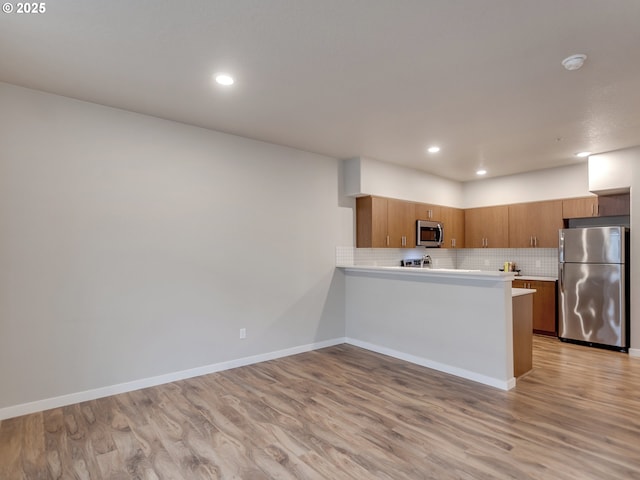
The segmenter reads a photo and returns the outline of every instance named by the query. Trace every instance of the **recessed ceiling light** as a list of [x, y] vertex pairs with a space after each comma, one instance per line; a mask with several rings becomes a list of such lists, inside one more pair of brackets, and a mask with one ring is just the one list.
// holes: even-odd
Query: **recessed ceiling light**
[[591, 155], [591, 152], [585, 151], [581, 152], [579, 152], [575, 154], [576, 157], [583, 158], [587, 157]]
[[488, 171], [484, 169], [480, 169], [476, 171], [476, 173], [478, 176], [482, 176], [486, 174], [487, 172]]
[[572, 55], [566, 58], [562, 62], [562, 64], [566, 70], [572, 71], [581, 68], [587, 58], [587, 56], [583, 54], [575, 54], [577, 55]]
[[222, 73], [215, 75], [215, 81], [219, 84], [225, 86], [229, 86], [234, 84], [234, 79], [230, 75]]
[[436, 146], [432, 146], [427, 149], [427, 151], [430, 153], [436, 153], [440, 151], [440, 147]]

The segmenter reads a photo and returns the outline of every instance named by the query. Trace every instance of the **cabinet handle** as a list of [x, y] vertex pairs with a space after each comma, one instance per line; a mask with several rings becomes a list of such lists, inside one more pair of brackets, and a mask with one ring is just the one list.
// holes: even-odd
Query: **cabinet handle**
[[401, 239], [401, 244], [403, 247], [406, 246], [406, 236], [402, 236]]
[[487, 249], [489, 245], [488, 238], [487, 236], [485, 239], [486, 241], [485, 246]]
[[390, 243], [390, 239], [388, 234], [386, 237], [386, 246], [388, 247]]
[[537, 236], [534, 236], [534, 247], [537, 247]]

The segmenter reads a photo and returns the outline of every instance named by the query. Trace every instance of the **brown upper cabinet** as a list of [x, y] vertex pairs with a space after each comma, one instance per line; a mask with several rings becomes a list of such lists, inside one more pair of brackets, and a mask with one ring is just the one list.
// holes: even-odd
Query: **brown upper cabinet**
[[563, 228], [562, 200], [536, 202], [508, 205], [509, 248], [527, 248], [531, 247], [548, 248], [558, 247], [558, 230]]
[[465, 212], [461, 209], [443, 206], [439, 208], [441, 212], [439, 220], [442, 222], [444, 230], [444, 235], [443, 248], [465, 248]]
[[463, 248], [465, 244], [464, 234], [465, 230], [464, 219], [464, 210], [460, 209], [373, 196], [356, 198], [356, 245], [360, 248], [416, 248], [416, 220], [423, 220], [439, 221], [444, 224], [444, 236], [443, 248]]
[[589, 197], [584, 197], [565, 199], [562, 200], [562, 217], [565, 219], [575, 218], [592, 217], [598, 215], [598, 196], [587, 196]]
[[415, 205], [411, 202], [393, 199], [388, 199], [388, 231], [389, 241], [388, 246], [391, 248], [414, 248], [416, 243]]
[[615, 216], [630, 215], [630, 193], [626, 193], [624, 194], [606, 195], [598, 196], [598, 216]]
[[387, 225], [388, 207], [388, 203], [386, 198], [368, 196], [356, 198], [356, 246], [362, 248], [383, 248], [388, 246], [388, 229]]
[[630, 193], [620, 194], [596, 196], [595, 195], [584, 197], [566, 199], [562, 200], [562, 215], [564, 219], [591, 217], [630, 215]]
[[486, 207], [466, 209], [464, 214], [465, 218], [465, 248], [509, 248], [509, 230], [508, 226], [509, 212], [507, 204], [502, 206]]
[[358, 248], [415, 248], [415, 208], [414, 203], [388, 198], [368, 196], [356, 198], [356, 243]]
[[356, 199], [356, 246], [360, 248], [416, 248], [416, 220], [430, 220], [443, 222], [444, 236], [443, 248], [557, 248], [559, 229], [563, 228], [563, 219], [596, 216], [629, 215], [630, 194], [594, 196], [567, 199], [466, 209], [447, 207], [373, 196], [360, 197]]
[[441, 217], [442, 207], [436, 205], [432, 205], [420, 203], [415, 203], [415, 220], [422, 220], [441, 221]]

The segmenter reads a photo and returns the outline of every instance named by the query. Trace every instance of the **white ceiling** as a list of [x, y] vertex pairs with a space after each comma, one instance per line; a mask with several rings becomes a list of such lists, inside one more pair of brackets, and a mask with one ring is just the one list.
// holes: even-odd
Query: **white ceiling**
[[[640, 0], [186, 0], [47, 0], [45, 14], [0, 14], [0, 80], [49, 92], [341, 158], [360, 156], [401, 164], [460, 181], [475, 180], [475, 169], [484, 165], [492, 177], [580, 162], [572, 154], [586, 149], [595, 153], [640, 145]], [[562, 59], [577, 52], [589, 55], [582, 70], [567, 72], [561, 65]], [[210, 77], [219, 70], [234, 74], [237, 83], [231, 88], [216, 87]], [[431, 156], [424, 151], [431, 144], [441, 145], [441, 152]]]

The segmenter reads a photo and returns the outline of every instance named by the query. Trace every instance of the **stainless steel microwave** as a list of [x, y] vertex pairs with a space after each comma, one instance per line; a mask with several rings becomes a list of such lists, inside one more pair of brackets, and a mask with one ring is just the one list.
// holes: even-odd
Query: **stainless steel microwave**
[[439, 222], [423, 220], [417, 220], [416, 225], [416, 245], [426, 247], [440, 247], [444, 240], [444, 230], [443, 225]]

